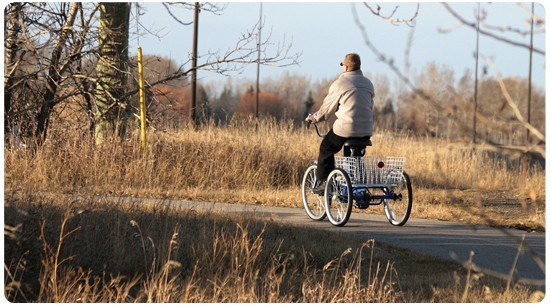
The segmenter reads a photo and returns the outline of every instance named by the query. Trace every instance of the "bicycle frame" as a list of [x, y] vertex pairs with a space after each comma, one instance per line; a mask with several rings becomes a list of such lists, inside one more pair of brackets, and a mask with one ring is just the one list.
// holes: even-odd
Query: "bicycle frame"
[[[400, 200], [403, 198], [402, 194], [396, 194], [392, 188], [383, 184], [378, 186], [352, 186], [352, 197], [355, 203], [355, 207], [361, 209], [365, 209], [370, 206], [383, 204], [385, 200]], [[342, 196], [347, 197], [347, 195], [349, 188], [344, 185], [342, 189]], [[375, 189], [381, 190], [382, 194], [373, 194], [370, 190]]]

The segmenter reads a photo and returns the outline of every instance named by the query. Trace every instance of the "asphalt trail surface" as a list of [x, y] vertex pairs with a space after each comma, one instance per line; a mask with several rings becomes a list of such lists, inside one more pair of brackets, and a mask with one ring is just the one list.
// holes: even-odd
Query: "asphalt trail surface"
[[[487, 272], [500, 273], [502, 277], [509, 275], [515, 263], [514, 279], [526, 279], [534, 281], [538, 286], [545, 287], [545, 233], [529, 232], [511, 229], [501, 229], [484, 226], [475, 226], [452, 222], [413, 218], [411, 217], [403, 227], [392, 226], [383, 215], [369, 214], [353, 212], [347, 224], [343, 227], [332, 226], [328, 220], [314, 221], [309, 218], [303, 208], [293, 208], [256, 205], [232, 204], [178, 200], [163, 200], [132, 198], [124, 198], [125, 201], [149, 203], [162, 203], [179, 207], [220, 213], [244, 215], [260, 219], [265, 219], [294, 226], [305, 226], [334, 231], [340, 231], [350, 233], [366, 240], [373, 239], [393, 246], [409, 249], [424, 254], [436, 256], [443, 259], [466, 262], [473, 251], [472, 259], [474, 264]], [[120, 201], [122, 198], [112, 198], [111, 200]], [[520, 252], [519, 245], [523, 245]]]

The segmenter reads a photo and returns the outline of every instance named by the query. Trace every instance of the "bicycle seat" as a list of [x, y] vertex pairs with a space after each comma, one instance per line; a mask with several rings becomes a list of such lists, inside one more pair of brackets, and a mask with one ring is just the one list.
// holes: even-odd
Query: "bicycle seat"
[[344, 144], [344, 146], [353, 147], [357, 147], [372, 146], [372, 142], [371, 142], [370, 138], [357, 138], [353, 139], [348, 139]]
[[356, 138], [348, 139], [344, 144], [344, 156], [349, 157], [349, 156], [356, 157], [361, 157], [365, 155], [365, 150], [367, 146], [372, 146], [372, 141], [371, 143], [370, 137], [364, 137], [360, 138]]

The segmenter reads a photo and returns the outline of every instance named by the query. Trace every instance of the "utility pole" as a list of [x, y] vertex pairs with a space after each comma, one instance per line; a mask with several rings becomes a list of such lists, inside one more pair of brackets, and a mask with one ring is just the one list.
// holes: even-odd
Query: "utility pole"
[[480, 3], [478, 3], [478, 12], [476, 32], [476, 41], [475, 64], [475, 81], [474, 98], [474, 102], [473, 125], [473, 143], [476, 144], [476, 131], [478, 100], [478, 72], [479, 50], [479, 43], [480, 21]]
[[[527, 123], [530, 124], [531, 120], [531, 102], [532, 80], [532, 71], [533, 49], [533, 42], [534, 20], [534, 3], [533, 1], [532, 6], [531, 26], [530, 41], [530, 50], [529, 65], [528, 88], [528, 93], [527, 116]], [[527, 136], [526, 141], [528, 145], [530, 141], [530, 133], [528, 128], [527, 130]]]
[[[531, 27], [530, 40], [529, 73], [528, 80], [528, 86], [527, 119], [527, 123], [530, 124], [531, 120], [531, 102], [532, 80], [532, 69], [533, 47], [533, 42], [534, 20], [534, 1], [532, 4]], [[524, 152], [522, 160], [522, 170], [524, 175], [526, 175], [529, 169], [530, 158], [528, 154]], [[530, 145], [530, 132], [527, 128], [526, 134], [526, 138], [525, 145], [528, 146]]]
[[192, 95], [191, 118], [195, 128], [198, 127], [198, 120], [196, 114], [196, 94], [197, 88], [196, 84], [197, 76], [197, 56], [198, 34], [198, 24], [199, 20], [200, 4], [197, 2], [195, 2], [194, 19], [194, 27], [193, 42], [192, 65], [192, 74], [191, 87]]
[[257, 47], [258, 49], [257, 66], [257, 70], [256, 91], [256, 118], [259, 118], [259, 94], [260, 88], [259, 90], [260, 82], [259, 80], [260, 76], [260, 67], [261, 47], [261, 37], [262, 23], [262, 19], [263, 3], [260, 2], [260, 9], [259, 26], [259, 30]]

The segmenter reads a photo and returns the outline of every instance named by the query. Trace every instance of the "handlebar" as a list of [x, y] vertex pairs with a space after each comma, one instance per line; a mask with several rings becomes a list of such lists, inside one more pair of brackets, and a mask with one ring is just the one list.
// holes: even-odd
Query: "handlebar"
[[306, 125], [309, 130], [311, 124], [313, 123], [314, 126], [317, 134], [319, 137], [323, 138], [327, 135], [325, 134], [321, 134], [321, 133], [317, 124], [318, 123], [314, 123], [310, 121], [306, 121], [307, 123], [307, 125]]

